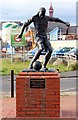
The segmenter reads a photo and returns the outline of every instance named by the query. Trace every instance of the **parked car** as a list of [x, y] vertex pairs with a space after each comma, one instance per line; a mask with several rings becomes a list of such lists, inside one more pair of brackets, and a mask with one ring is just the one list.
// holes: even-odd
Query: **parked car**
[[52, 56], [63, 56], [68, 52], [74, 48], [75, 47], [64, 47], [56, 51], [54, 50], [52, 54]]
[[78, 48], [75, 48], [73, 49], [65, 54], [65, 55], [74, 57], [77, 56], [78, 56]]
[[[34, 47], [36, 48], [30, 50], [29, 52], [28, 50], [28, 56], [29, 58], [33, 58], [35, 54], [38, 50], [38, 47]], [[41, 55], [45, 55], [47, 51], [43, 50], [41, 53]]]

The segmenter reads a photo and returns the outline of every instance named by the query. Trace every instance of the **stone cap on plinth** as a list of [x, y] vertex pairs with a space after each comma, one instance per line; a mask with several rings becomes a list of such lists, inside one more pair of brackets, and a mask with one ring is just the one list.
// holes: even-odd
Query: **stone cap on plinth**
[[38, 70], [32, 69], [23, 69], [22, 72], [56, 72], [57, 70], [53, 68], [47, 69], [41, 68], [43, 69]]
[[[35, 71], [35, 73], [33, 70], [29, 71], [29, 69], [25, 69], [25, 70], [19, 73], [19, 78], [20, 76], [25, 77], [40, 77], [38, 78], [42, 77], [41, 78], [43, 77], [48, 78], [53, 77], [51, 78], [55, 77], [53, 78], [57, 77], [56, 78], [60, 77], [60, 75], [57, 70], [55, 71], [54, 69], [54, 71], [51, 69], [46, 71], [46, 72], [39, 71]], [[52, 73], [51, 71], [52, 70]]]

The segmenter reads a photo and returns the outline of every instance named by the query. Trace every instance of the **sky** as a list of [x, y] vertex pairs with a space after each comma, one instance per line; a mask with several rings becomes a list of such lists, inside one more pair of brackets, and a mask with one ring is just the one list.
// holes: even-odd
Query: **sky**
[[49, 15], [49, 9], [51, 2], [54, 9], [54, 17], [57, 17], [65, 21], [65, 22], [69, 22], [71, 25], [75, 25], [76, 23], [76, 3], [78, 0], [1, 0], [0, 3], [0, 22], [5, 20], [10, 21], [10, 20], [13, 21], [15, 20], [24, 22], [28, 19], [30, 18], [37, 13], [40, 7], [45, 7], [47, 12], [46, 11], [46, 15]]

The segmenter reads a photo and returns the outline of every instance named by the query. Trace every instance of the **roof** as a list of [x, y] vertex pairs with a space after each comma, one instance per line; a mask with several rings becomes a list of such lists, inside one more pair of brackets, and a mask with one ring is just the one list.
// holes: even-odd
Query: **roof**
[[[49, 22], [47, 31], [48, 33], [57, 27], [59, 27], [61, 30], [62, 34], [66, 34], [66, 29], [67, 29], [66, 25], [62, 23], [58, 23], [57, 21], [57, 23], [51, 22]], [[70, 26], [69, 29], [69, 34], [76, 34], [77, 33], [77, 29], [78, 27], [76, 26]]]

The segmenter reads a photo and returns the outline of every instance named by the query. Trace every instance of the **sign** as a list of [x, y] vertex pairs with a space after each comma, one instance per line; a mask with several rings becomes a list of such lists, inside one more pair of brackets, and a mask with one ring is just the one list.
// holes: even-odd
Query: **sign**
[[30, 88], [45, 88], [45, 79], [37, 79], [33, 78], [35, 79], [30, 79]]
[[11, 45], [14, 46], [25, 46], [26, 44], [25, 40], [25, 36], [23, 35], [21, 39], [17, 39], [18, 34], [11, 34]]
[[6, 42], [10, 43], [11, 46], [11, 36], [12, 28], [14, 30], [18, 28], [18, 24], [17, 24], [13, 22], [6, 22], [2, 24], [2, 39], [4, 43], [8, 43]]
[[8, 43], [6, 42], [10, 43], [11, 41], [11, 34], [12, 24], [7, 23], [3, 23], [2, 26], [2, 39], [4, 43]]

